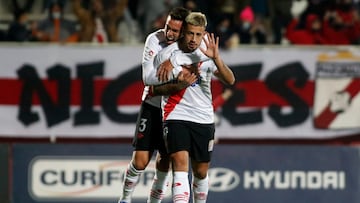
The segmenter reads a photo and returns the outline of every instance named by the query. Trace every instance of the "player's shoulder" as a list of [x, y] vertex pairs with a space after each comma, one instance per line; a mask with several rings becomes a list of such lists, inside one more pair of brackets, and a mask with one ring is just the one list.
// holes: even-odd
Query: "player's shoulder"
[[162, 56], [166, 58], [166, 57], [170, 57], [173, 53], [179, 51], [179, 49], [178, 42], [173, 42], [175, 43], [170, 43], [172, 44], [168, 45], [161, 50], [160, 52]]
[[163, 29], [160, 29], [151, 33], [147, 36], [147, 41], [155, 42], [159, 43], [165, 41], [166, 37], [165, 39], [165, 34]]
[[166, 49], [171, 50], [178, 50], [179, 48], [179, 42], [175, 42], [171, 44], [166, 47]]

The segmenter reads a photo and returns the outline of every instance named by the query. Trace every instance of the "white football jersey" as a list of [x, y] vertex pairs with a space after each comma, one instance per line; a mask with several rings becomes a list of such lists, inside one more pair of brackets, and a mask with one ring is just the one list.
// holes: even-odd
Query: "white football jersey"
[[142, 58], [142, 78], [145, 85], [142, 96], [142, 101], [144, 101], [154, 106], [160, 107], [160, 104], [161, 96], [153, 96], [149, 86], [148, 87], [148, 83], [147, 78], [149, 78], [149, 75], [156, 75], [156, 69], [154, 66], [154, 58], [162, 49], [168, 45], [166, 42], [165, 32], [164, 29], [161, 29], [148, 35], [146, 39]]
[[[214, 122], [214, 112], [212, 103], [211, 82], [213, 77], [213, 73], [218, 69], [212, 60], [208, 60], [203, 62], [199, 62], [198, 65], [200, 73], [197, 82], [173, 95], [167, 96], [162, 96], [162, 100], [163, 120], [181, 120], [204, 124], [209, 124]], [[179, 47], [177, 42], [170, 45], [158, 53], [157, 59], [154, 61], [156, 66], [161, 63], [165, 60], [170, 58], [171, 55], [176, 54], [183, 54]]]

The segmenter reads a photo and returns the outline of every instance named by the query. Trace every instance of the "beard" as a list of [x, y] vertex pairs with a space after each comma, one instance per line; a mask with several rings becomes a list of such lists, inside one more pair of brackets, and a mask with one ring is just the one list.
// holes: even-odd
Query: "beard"
[[194, 42], [189, 42], [187, 46], [188, 46], [189, 51], [193, 51], [198, 47], [196, 43]]

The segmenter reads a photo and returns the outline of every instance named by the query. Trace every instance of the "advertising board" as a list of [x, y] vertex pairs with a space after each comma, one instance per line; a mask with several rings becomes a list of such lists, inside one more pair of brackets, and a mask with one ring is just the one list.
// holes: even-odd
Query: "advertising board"
[[[288, 202], [297, 203], [337, 203], [341, 202], [352, 203], [360, 203], [360, 182], [359, 178], [360, 166], [359, 149], [354, 147], [316, 146], [271, 146], [249, 145], [216, 145], [214, 149], [213, 158], [209, 172], [210, 182], [210, 190], [207, 203], [223, 203], [236, 202], [257, 203], [261, 202], [270, 203]], [[13, 203], [70, 203], [84, 202], [105, 203], [116, 202], [120, 195], [125, 168], [129, 162], [132, 148], [127, 145], [114, 144], [110, 145], [47, 144], [35, 145], [18, 144], [14, 146], [13, 183], [12, 193]], [[141, 178], [134, 193], [133, 203], [145, 202], [150, 189], [151, 183], [154, 173], [154, 165], [152, 162]], [[165, 198], [164, 203], [171, 202], [170, 188]]]

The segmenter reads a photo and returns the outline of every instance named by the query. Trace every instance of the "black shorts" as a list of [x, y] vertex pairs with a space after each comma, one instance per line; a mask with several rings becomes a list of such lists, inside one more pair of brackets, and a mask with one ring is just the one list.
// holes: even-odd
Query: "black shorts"
[[168, 152], [169, 154], [176, 152], [185, 150], [189, 152], [190, 159], [200, 162], [210, 162], [214, 144], [214, 138], [215, 128], [214, 124], [200, 124], [192, 122], [172, 120], [164, 122], [164, 129], [163, 127], [164, 134], [164, 138]]
[[162, 121], [161, 108], [156, 107], [146, 103], [142, 102], [141, 106], [136, 125], [136, 129], [133, 141], [133, 145], [135, 148], [135, 150], [150, 151], [158, 150], [162, 154], [167, 154], [162, 134]]

